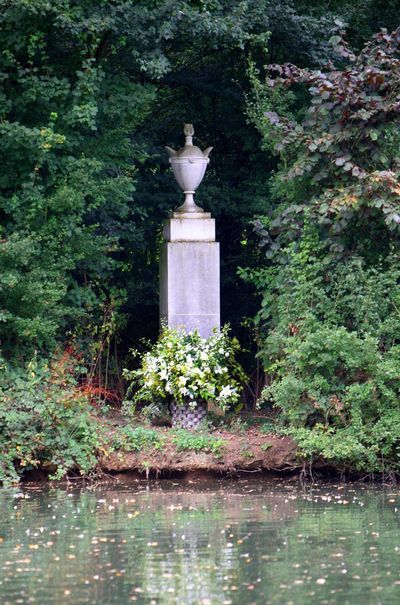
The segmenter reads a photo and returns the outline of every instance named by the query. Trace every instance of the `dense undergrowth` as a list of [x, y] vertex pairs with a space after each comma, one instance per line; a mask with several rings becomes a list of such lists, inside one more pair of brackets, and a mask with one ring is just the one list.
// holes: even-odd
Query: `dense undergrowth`
[[309, 235], [304, 237], [296, 251], [292, 247], [288, 252], [289, 261], [283, 270], [269, 272], [271, 290], [276, 290], [276, 281], [284, 278], [292, 286], [273, 298], [269, 297], [269, 311], [275, 324], [265, 339], [264, 360], [269, 382], [262, 395], [262, 403], [279, 409], [279, 424], [286, 434], [290, 434], [299, 445], [299, 452], [309, 460], [323, 459], [340, 468], [379, 473], [400, 472], [400, 318], [399, 307], [400, 297], [398, 260], [394, 256], [385, 265], [366, 267], [361, 259], [349, 259], [336, 266], [326, 254], [326, 247]]
[[88, 475], [96, 467], [98, 452], [102, 442], [100, 425], [91, 412], [88, 396], [78, 387], [71, 364], [71, 356], [65, 355], [51, 363], [34, 360], [29, 363], [26, 368], [12, 368], [3, 362], [1, 367], [0, 406], [0, 482], [7, 483], [18, 481], [20, 476], [24, 471], [39, 468], [49, 471], [51, 477], [58, 479], [63, 477], [70, 471], [76, 471], [83, 475]]

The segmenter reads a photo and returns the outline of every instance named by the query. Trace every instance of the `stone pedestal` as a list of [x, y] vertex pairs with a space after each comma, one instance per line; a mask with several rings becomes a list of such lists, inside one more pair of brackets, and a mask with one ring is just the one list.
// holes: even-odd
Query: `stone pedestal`
[[196, 213], [196, 218], [187, 215], [183, 216], [178, 213], [174, 213], [173, 217], [166, 221], [164, 227], [164, 241], [162, 246], [160, 264], [160, 317], [169, 327], [180, 328], [190, 331], [197, 328], [200, 335], [204, 338], [208, 337], [214, 328], [220, 329], [220, 305], [219, 244], [215, 240], [215, 221], [209, 213]]

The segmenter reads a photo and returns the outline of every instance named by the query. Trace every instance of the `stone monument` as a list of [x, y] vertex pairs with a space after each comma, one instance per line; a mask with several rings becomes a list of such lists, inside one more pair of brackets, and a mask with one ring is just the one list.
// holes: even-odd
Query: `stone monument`
[[185, 194], [185, 202], [173, 212], [170, 218], [165, 221], [160, 263], [160, 319], [170, 327], [189, 331], [197, 329], [203, 338], [209, 337], [214, 328], [220, 328], [220, 307], [219, 244], [215, 240], [215, 219], [194, 202], [194, 195], [204, 176], [212, 147], [207, 148], [204, 152], [198, 147], [193, 145], [194, 130], [192, 124], [184, 124], [185, 146], [177, 151], [167, 147], [174, 176]]

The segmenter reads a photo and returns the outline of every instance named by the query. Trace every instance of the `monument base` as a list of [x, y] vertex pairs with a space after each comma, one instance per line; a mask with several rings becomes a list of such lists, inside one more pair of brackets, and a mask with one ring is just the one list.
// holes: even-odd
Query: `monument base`
[[215, 219], [208, 218], [173, 218], [166, 220], [164, 228], [164, 242], [162, 246], [160, 264], [160, 318], [170, 327], [191, 331], [197, 329], [203, 338], [207, 338], [215, 328], [220, 329], [220, 306], [219, 243], [215, 242]]

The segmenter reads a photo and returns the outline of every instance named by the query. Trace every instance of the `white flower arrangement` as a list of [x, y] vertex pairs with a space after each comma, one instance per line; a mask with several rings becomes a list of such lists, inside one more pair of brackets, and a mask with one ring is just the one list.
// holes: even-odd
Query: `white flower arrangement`
[[132, 371], [124, 370], [124, 376], [132, 383], [127, 391], [133, 394], [131, 406], [135, 407], [137, 403], [164, 403], [174, 402], [179, 405], [188, 404], [194, 407], [200, 402], [214, 401], [219, 407], [225, 410], [239, 401], [241, 389], [239, 384], [245, 379], [245, 374], [235, 359], [235, 355], [240, 349], [238, 341], [228, 337], [228, 328], [224, 327], [220, 333], [215, 332], [207, 339], [201, 338], [197, 332], [187, 333], [165, 327], [158, 341], [142, 356], [140, 368]]

